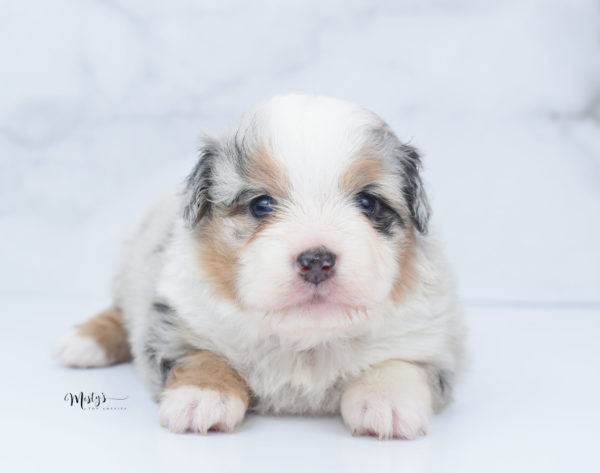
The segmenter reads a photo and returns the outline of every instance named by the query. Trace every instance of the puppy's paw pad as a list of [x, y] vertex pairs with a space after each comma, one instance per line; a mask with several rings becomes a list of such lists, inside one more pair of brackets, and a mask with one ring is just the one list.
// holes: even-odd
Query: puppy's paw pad
[[81, 335], [76, 327], [74, 327], [62, 334], [55, 342], [53, 348], [54, 356], [63, 364], [67, 366], [81, 368], [96, 367], [109, 365], [110, 361], [105, 351], [92, 337]]
[[394, 438], [412, 440], [426, 434], [432, 413], [428, 400], [422, 400], [417, 398], [403, 397], [399, 398], [388, 396], [383, 393], [358, 389], [345, 393], [341, 406], [341, 412], [344, 421], [350, 429], [353, 435], [368, 435], [383, 439]]
[[222, 393], [209, 389], [189, 385], [166, 390], [162, 393], [159, 411], [160, 424], [173, 432], [198, 432], [204, 434], [210, 431], [217, 431], [232, 432], [239, 423], [243, 420], [247, 406], [240, 398], [234, 395]]

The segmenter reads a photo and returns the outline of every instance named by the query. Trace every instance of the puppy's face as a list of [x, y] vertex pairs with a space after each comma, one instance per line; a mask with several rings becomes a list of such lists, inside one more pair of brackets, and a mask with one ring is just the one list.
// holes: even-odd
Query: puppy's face
[[385, 124], [372, 113], [348, 103], [319, 97], [285, 96], [270, 100], [248, 113], [234, 131], [220, 140], [207, 140], [200, 161], [188, 181], [185, 217], [196, 234], [199, 263], [218, 296], [231, 299], [243, 309], [260, 314], [282, 329], [337, 328], [368, 320], [370, 310], [389, 300], [399, 302], [411, 276], [411, 253], [416, 240], [426, 229], [429, 210], [419, 175], [419, 158], [414, 149], [401, 144]]

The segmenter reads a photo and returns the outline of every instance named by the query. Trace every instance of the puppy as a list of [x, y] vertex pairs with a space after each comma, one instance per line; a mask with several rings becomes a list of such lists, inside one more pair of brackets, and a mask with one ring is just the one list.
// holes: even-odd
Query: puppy
[[205, 138], [199, 161], [183, 186], [156, 204], [128, 240], [115, 280], [113, 307], [67, 332], [56, 343], [56, 354], [65, 365], [79, 367], [103, 366], [133, 360], [159, 406], [160, 423], [174, 432], [234, 431], [249, 408], [259, 413], [328, 414], [340, 412], [351, 433], [387, 438], [414, 439], [426, 433], [431, 416], [449, 402], [462, 359], [463, 327], [452, 277], [438, 244], [428, 232], [430, 209], [420, 174], [420, 156], [414, 148], [400, 142], [387, 125], [373, 113], [352, 104], [330, 98], [302, 95], [275, 96], [248, 112], [234, 129], [219, 138]]

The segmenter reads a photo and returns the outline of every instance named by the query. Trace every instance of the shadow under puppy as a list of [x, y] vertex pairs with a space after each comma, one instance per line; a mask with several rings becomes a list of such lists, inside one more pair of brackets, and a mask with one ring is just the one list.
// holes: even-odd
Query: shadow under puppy
[[355, 105], [330, 98], [302, 95], [275, 96], [246, 113], [237, 126], [220, 138], [206, 138], [199, 161], [184, 186], [157, 203], [127, 241], [114, 284], [114, 306], [64, 334], [56, 343], [56, 354], [65, 365], [80, 367], [102, 366], [133, 360], [159, 405], [160, 423], [175, 432], [232, 431], [249, 408], [261, 413], [325, 414], [339, 412], [353, 433], [388, 438], [413, 439], [426, 433], [432, 414], [449, 402], [455, 377], [461, 366], [463, 329], [453, 281], [438, 244], [428, 231], [429, 206], [420, 175], [420, 157], [415, 149], [400, 142], [387, 125], [373, 113]]

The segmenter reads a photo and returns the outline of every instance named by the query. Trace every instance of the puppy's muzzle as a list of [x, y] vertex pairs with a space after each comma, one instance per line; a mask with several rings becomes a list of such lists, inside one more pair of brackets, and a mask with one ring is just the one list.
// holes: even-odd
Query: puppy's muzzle
[[297, 263], [300, 276], [307, 282], [317, 285], [330, 278], [334, 273], [333, 269], [336, 261], [336, 255], [326, 248], [321, 247], [307, 250], [301, 253], [297, 258]]

